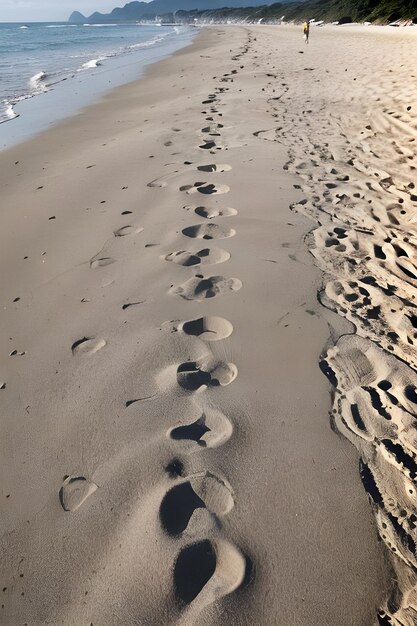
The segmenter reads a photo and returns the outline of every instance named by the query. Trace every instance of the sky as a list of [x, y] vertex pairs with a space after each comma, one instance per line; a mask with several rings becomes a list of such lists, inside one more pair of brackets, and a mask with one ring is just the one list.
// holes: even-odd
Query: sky
[[107, 13], [117, 6], [124, 6], [129, 0], [0, 0], [0, 22], [60, 21], [66, 21], [71, 13], [76, 9], [85, 15], [89, 15], [95, 11]]

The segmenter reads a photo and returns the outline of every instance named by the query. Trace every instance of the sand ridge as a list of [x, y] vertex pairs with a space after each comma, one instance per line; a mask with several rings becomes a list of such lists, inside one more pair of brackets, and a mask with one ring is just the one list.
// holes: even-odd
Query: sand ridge
[[[279, 119], [279, 127], [258, 133], [262, 139], [284, 142], [289, 146], [290, 159], [284, 168], [301, 178], [300, 190], [306, 196], [292, 208], [312, 217], [319, 225], [309, 238], [310, 251], [325, 274], [323, 288], [319, 295], [321, 303], [354, 324], [356, 334], [343, 336], [322, 358], [321, 367], [335, 388], [332, 417], [338, 430], [356, 445], [361, 455], [360, 474], [375, 513], [379, 534], [391, 552], [397, 579], [392, 595], [378, 614], [379, 623], [411, 626], [417, 622], [416, 535], [417, 514], [415, 488], [417, 451], [414, 425], [416, 412], [417, 270], [415, 213], [417, 209], [415, 160], [417, 156], [416, 96], [410, 87], [415, 71], [410, 61], [417, 51], [416, 37], [406, 36], [393, 42], [388, 36], [385, 42], [387, 58], [391, 55], [390, 46], [395, 45], [396, 71], [382, 63], [381, 50], [367, 51], [367, 63], [355, 68], [335, 46], [331, 62], [343, 68], [351, 88], [334, 93], [331, 83], [323, 75], [331, 72], [330, 65], [312, 61], [311, 74], [303, 88], [303, 102], [294, 107], [295, 92], [302, 87], [295, 76], [286, 77], [285, 92], [272, 107], [274, 117]], [[358, 38], [356, 47], [365, 49], [363, 38]]]

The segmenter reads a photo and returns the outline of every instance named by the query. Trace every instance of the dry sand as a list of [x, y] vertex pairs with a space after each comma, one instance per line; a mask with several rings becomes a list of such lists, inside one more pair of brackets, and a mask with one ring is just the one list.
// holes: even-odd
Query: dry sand
[[[203, 31], [192, 45], [153, 67], [145, 79], [116, 90], [100, 102], [43, 135], [0, 154], [2, 331], [0, 339], [2, 602], [0, 623], [9, 625], [240, 624], [260, 626], [368, 626], [372, 624], [416, 625], [416, 438], [414, 426], [416, 397], [415, 212], [416, 101], [413, 63], [417, 39], [403, 31], [328, 28], [313, 30], [307, 47], [298, 28], [262, 27], [218, 27]], [[318, 367], [319, 360], [334, 388], [333, 423], [357, 448], [330, 427], [330, 385]]]

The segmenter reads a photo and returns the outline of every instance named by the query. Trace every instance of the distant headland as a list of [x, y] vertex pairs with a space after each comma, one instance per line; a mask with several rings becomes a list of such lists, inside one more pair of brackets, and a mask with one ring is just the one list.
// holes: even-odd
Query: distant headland
[[223, 9], [226, 1], [228, 7], [232, 8], [251, 7], [263, 5], [268, 5], [273, 3], [263, 0], [153, 0], [149, 2], [136, 1], [130, 2], [121, 8], [115, 8], [108, 14], [96, 12], [88, 17], [77, 11], [73, 11], [68, 22], [77, 24], [88, 23], [102, 23], [135, 22], [141, 20], [153, 20], [158, 17], [163, 17], [165, 21], [173, 19], [173, 14], [180, 10], [185, 12], [207, 10], [216, 10]]
[[[87, 17], [77, 11], [73, 12], [69, 19], [70, 23], [76, 24], [93, 23], [119, 23], [155, 21], [162, 23], [222, 23], [226, 22], [237, 23], [245, 21], [247, 23], [280, 23], [285, 16], [285, 21], [301, 21], [311, 19], [341, 23], [357, 22], [390, 23], [396, 25], [417, 23], [417, 3], [404, 0], [363, 0], [359, 3], [355, 0], [307, 0], [272, 3], [264, 0], [175, 0], [153, 0], [149, 3], [136, 1], [127, 4], [121, 8], [116, 8], [108, 14], [96, 12]], [[223, 6], [226, 1], [228, 6]]]

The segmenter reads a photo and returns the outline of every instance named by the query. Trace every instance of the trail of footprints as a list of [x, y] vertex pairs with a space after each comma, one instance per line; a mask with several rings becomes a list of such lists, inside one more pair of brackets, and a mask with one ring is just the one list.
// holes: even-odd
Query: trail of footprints
[[[379, 534], [392, 554], [397, 585], [387, 603], [378, 613], [378, 623], [382, 625], [411, 626], [417, 624], [417, 355], [417, 205], [415, 160], [417, 156], [417, 133], [415, 121], [410, 111], [417, 104], [404, 99], [403, 85], [409, 82], [409, 52], [405, 51], [403, 70], [398, 78], [383, 76], [372, 113], [365, 111], [360, 92], [352, 91], [348, 112], [343, 102], [332, 105], [331, 82], [321, 84], [321, 92], [311, 102], [306, 95], [303, 81], [291, 80], [291, 90], [287, 84], [277, 104], [269, 98], [272, 115], [280, 120], [280, 127], [255, 133], [260, 140], [278, 141], [287, 145], [290, 158], [285, 169], [299, 176], [305, 197], [291, 208], [314, 219], [319, 224], [309, 239], [310, 250], [325, 275], [325, 284], [318, 296], [323, 304], [351, 321], [356, 328], [356, 334], [341, 337], [322, 359], [320, 365], [334, 387], [333, 419], [338, 429], [358, 448], [361, 457], [360, 474], [374, 510]], [[363, 75], [364, 85], [369, 78]]]
[[[159, 522], [164, 533], [179, 542], [178, 554], [173, 567], [173, 585], [180, 610], [185, 609], [198, 597], [198, 610], [237, 589], [251, 572], [251, 561], [232, 542], [222, 536], [221, 521], [234, 507], [235, 497], [232, 487], [227, 480], [207, 470], [184, 477], [184, 466], [180, 459], [176, 458], [165, 468], [174, 483], [167, 491], [159, 506]], [[210, 245], [213, 240], [226, 240], [236, 235], [235, 229], [223, 222], [223, 218], [233, 218], [237, 213], [236, 209], [226, 206], [210, 205], [210, 197], [224, 195], [230, 191], [229, 185], [205, 179], [181, 186], [177, 189], [186, 195], [199, 195], [207, 197], [208, 205], [186, 206], [194, 215], [205, 221], [187, 226], [180, 233], [184, 240], [211, 242], [208, 246], [195, 251], [183, 249], [162, 255], [162, 260], [187, 268], [196, 267], [198, 273], [185, 279], [181, 284], [170, 288], [167, 295], [198, 302], [236, 292], [242, 288], [242, 282], [237, 278], [229, 278], [222, 275], [202, 275], [203, 267], [228, 262], [230, 255], [229, 251]], [[210, 404], [209, 397], [217, 387], [225, 387], [233, 382], [238, 374], [236, 365], [217, 359], [207, 348], [206, 357], [177, 364], [175, 384], [178, 393], [188, 395], [195, 411], [195, 418], [188, 422], [175, 423], [168, 429], [166, 436], [176, 450], [185, 454], [222, 446], [233, 435], [233, 425], [227, 416]], [[234, 330], [230, 321], [219, 316], [203, 316], [180, 322], [167, 322], [164, 326], [172, 332], [180, 332], [184, 337], [196, 337], [207, 344], [227, 339]], [[229, 89], [220, 86], [202, 102], [209, 109], [202, 112], [208, 125], [196, 132], [201, 142], [195, 150], [210, 154], [227, 149], [226, 144], [221, 144], [223, 124], [219, 121], [222, 117], [219, 96]], [[97, 490], [97, 485], [83, 475], [64, 476], [58, 498], [64, 511], [74, 512]], [[139, 235], [143, 229], [133, 224], [127, 224], [114, 231], [113, 236], [90, 261], [91, 270], [98, 270], [115, 262], [114, 258], [105, 251], [119, 239]], [[107, 342], [99, 337], [83, 337], [72, 344], [71, 349], [74, 358], [87, 358], [105, 347]], [[167, 188], [179, 175], [190, 174], [192, 162], [186, 162], [187, 168], [181, 171], [177, 170], [148, 183], [148, 187]], [[210, 162], [192, 166], [197, 173], [220, 175], [232, 169], [227, 163]], [[237, 69], [222, 77], [221, 82], [232, 81]], [[248, 51], [248, 44], [233, 60], [237, 60]], [[198, 528], [198, 540], [192, 527]]]
[[[250, 562], [235, 545], [220, 537], [216, 539], [203, 539], [183, 547], [174, 565], [174, 582], [177, 595], [182, 603], [189, 604], [198, 596], [200, 606], [213, 602], [218, 598], [231, 592], [241, 585], [250, 569]], [[186, 531], [196, 510], [205, 509], [216, 523], [234, 507], [234, 498], [231, 486], [224, 480], [208, 472], [183, 479], [168, 491], [160, 507], [160, 520], [165, 531], [172, 536], [177, 536]], [[190, 423], [172, 425], [167, 434], [172, 441], [180, 443], [184, 451], [208, 447], [219, 447], [232, 436], [233, 428], [231, 422], [221, 411], [208, 406], [204, 410], [199, 409], [195, 420]], [[226, 386], [232, 383], [238, 375], [236, 365], [208, 357], [204, 360], [181, 363], [177, 368], [177, 384], [185, 393], [196, 394], [220, 386]], [[201, 301], [236, 291], [243, 286], [238, 278], [197, 274], [180, 285], [170, 289], [170, 293], [188, 300]], [[238, 213], [235, 208], [227, 207], [196, 206], [193, 211], [206, 222], [185, 227], [181, 234], [188, 238], [209, 240], [226, 239], [234, 236], [237, 232], [229, 226], [210, 221], [217, 218], [232, 217]], [[197, 337], [206, 342], [220, 341], [231, 335], [234, 326], [227, 320], [216, 316], [207, 316], [184, 322], [170, 323], [171, 329]], [[214, 116], [223, 117], [217, 107], [219, 103], [218, 94], [226, 92], [226, 88], [219, 88], [203, 101], [203, 105], [210, 105], [209, 111], [202, 111], [210, 125], [201, 129], [200, 134], [204, 138], [198, 149], [212, 153], [227, 148], [220, 143], [223, 124], [214, 122]], [[223, 263], [230, 258], [229, 252], [213, 247], [194, 253], [180, 251], [168, 254], [165, 259], [185, 266]], [[196, 182], [179, 188], [187, 194], [198, 193], [210, 196], [229, 192], [229, 186], [210, 182]], [[197, 166], [197, 171], [220, 173], [230, 171], [230, 165], [211, 163]]]
[[[64, 511], [68, 512], [72, 512], [78, 509], [85, 501], [90, 496], [96, 491], [97, 485], [84, 476], [74, 475], [68, 475], [63, 478], [62, 486], [59, 491], [59, 500]], [[106, 340], [100, 337], [82, 337], [74, 342], [71, 347], [71, 352], [74, 357], [79, 357], [93, 355], [106, 346], [107, 344]], [[103, 251], [109, 242], [106, 242], [101, 251], [90, 260], [90, 268], [94, 270], [113, 264], [116, 261], [112, 257], [104, 256]], [[113, 232], [113, 237], [118, 239], [132, 235], [137, 235], [143, 231], [142, 227], [130, 225], [126, 225], [121, 227]], [[130, 211], [125, 211], [121, 214], [130, 214]]]
[[[177, 478], [174, 486], [168, 490], [160, 506], [159, 514], [161, 526], [168, 535], [179, 539], [188, 532], [189, 526], [206, 527], [211, 535], [185, 545], [180, 550], [174, 565], [174, 587], [179, 604], [189, 606], [198, 596], [198, 606], [202, 607], [233, 591], [243, 583], [249, 562], [237, 547], [221, 536], [221, 519], [235, 507], [233, 490], [226, 480], [207, 471], [200, 474]], [[166, 434], [173, 445], [184, 453], [222, 446], [233, 434], [232, 422], [218, 409], [211, 407], [203, 397], [213, 389], [230, 385], [236, 378], [239, 372], [234, 364], [221, 361], [212, 355], [198, 360], [180, 363], [176, 371], [176, 383], [179, 390], [200, 400], [195, 404], [196, 416], [192, 422], [173, 424]], [[166, 254], [162, 259], [186, 267], [198, 267], [197, 274], [170, 288], [169, 294], [190, 301], [202, 302], [207, 298], [213, 298], [232, 293], [242, 288], [241, 280], [220, 275], [204, 275], [200, 273], [203, 267], [227, 262], [231, 254], [223, 249], [210, 245], [197, 251], [183, 249]], [[208, 242], [235, 237], [236, 231], [227, 224], [212, 220], [233, 217], [238, 213], [234, 208], [207, 205], [186, 208], [205, 221], [187, 226], [181, 232], [185, 240], [204, 240]], [[194, 336], [209, 344], [226, 339], [234, 332], [231, 322], [219, 316], [204, 316], [183, 322], [167, 322], [166, 327], [173, 332], [180, 332], [185, 336]], [[223, 149], [221, 142], [223, 124], [214, 122], [215, 115], [220, 117], [218, 90], [203, 101], [203, 105], [210, 105], [208, 119], [211, 125], [203, 127], [199, 133], [203, 140], [196, 149], [214, 154]], [[228, 185], [205, 179], [180, 186], [179, 191], [187, 195], [200, 194], [208, 197], [226, 194], [231, 190]], [[195, 166], [196, 171], [208, 174], [221, 174], [232, 169], [229, 164], [212, 162]], [[178, 176], [178, 171], [159, 181], [159, 186], [166, 186]]]

